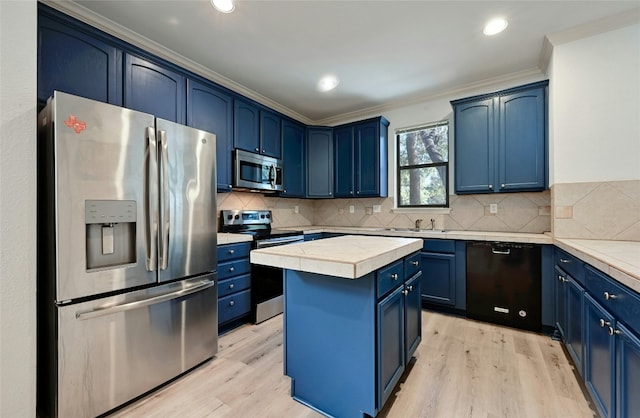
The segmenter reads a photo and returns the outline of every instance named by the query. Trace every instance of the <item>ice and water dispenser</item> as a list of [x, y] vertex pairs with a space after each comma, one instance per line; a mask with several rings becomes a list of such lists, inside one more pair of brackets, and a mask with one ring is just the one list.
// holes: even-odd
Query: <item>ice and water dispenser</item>
[[136, 201], [126, 200], [86, 200], [85, 205], [86, 252], [86, 262], [87, 270], [110, 268], [122, 266], [136, 262], [136, 220], [137, 214]]

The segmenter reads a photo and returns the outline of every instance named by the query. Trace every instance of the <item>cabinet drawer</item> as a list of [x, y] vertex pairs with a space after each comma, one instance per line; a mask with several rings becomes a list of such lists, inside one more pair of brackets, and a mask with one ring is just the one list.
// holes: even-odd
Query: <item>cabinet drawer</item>
[[417, 252], [404, 258], [404, 278], [405, 280], [410, 278], [416, 273], [421, 270], [421, 256], [419, 252]]
[[399, 260], [381, 269], [377, 273], [377, 297], [380, 298], [392, 290], [404, 283], [403, 260]]
[[448, 253], [455, 253], [455, 240], [435, 239], [423, 239], [423, 251], [431, 252]]
[[245, 274], [250, 272], [250, 263], [248, 257], [243, 259], [235, 260], [222, 263], [218, 263], [218, 279], [221, 280], [234, 276]]
[[603, 273], [587, 265], [585, 269], [586, 286], [587, 290], [601, 305], [612, 313], [617, 317], [617, 319], [633, 329], [636, 333], [640, 333], [640, 296], [636, 293], [613, 280]]
[[250, 243], [246, 242], [247, 243], [242, 243], [221, 245], [217, 247], [217, 257], [219, 263], [225, 261], [239, 258], [248, 257], [250, 249]]
[[251, 311], [251, 290], [245, 290], [222, 298], [218, 299], [218, 323], [220, 324], [247, 314]]
[[554, 258], [554, 263], [566, 272], [568, 273], [581, 284], [584, 284], [584, 265], [582, 261], [566, 252], [555, 247]]
[[218, 286], [218, 294], [219, 298], [223, 297], [242, 290], [249, 289], [251, 284], [251, 274], [244, 274], [246, 275], [239, 276], [224, 280], [219, 281]]

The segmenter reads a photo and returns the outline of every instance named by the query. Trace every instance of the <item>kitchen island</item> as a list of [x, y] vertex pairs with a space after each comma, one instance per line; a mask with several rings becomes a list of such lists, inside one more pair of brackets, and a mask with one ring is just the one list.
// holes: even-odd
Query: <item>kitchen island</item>
[[398, 382], [421, 339], [420, 275], [421, 271], [419, 251], [422, 247], [422, 240], [410, 238], [361, 236], [344, 236], [251, 251], [251, 262], [284, 269], [284, 373], [291, 378], [291, 394], [294, 399], [328, 416], [345, 417], [377, 416]]

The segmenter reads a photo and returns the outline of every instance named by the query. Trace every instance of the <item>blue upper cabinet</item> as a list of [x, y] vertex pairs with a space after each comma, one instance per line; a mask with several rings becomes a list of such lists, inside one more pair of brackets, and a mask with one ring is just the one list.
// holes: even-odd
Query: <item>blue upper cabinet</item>
[[544, 81], [487, 95], [453, 101], [455, 120], [455, 192], [459, 194], [522, 191], [541, 191], [547, 187], [548, 177], [547, 115], [546, 92], [548, 82]]
[[335, 197], [386, 197], [388, 192], [387, 169], [388, 165], [387, 158], [387, 139], [389, 122], [382, 117], [372, 119], [334, 128], [334, 159]]
[[282, 157], [281, 132], [281, 117], [276, 113], [265, 110], [260, 110], [260, 153], [272, 157], [280, 159]]
[[283, 191], [280, 196], [293, 197], [305, 197], [306, 172], [305, 155], [305, 126], [286, 120], [282, 120], [282, 146], [284, 150], [283, 155]]
[[232, 186], [232, 159], [233, 137], [233, 100], [231, 96], [211, 84], [206, 84], [187, 79], [187, 125], [216, 134], [217, 182], [217, 191], [230, 191]]
[[335, 185], [334, 187], [335, 197], [353, 197], [355, 193], [354, 164], [354, 126], [347, 126], [334, 129], [334, 163]]
[[124, 99], [124, 107], [152, 114], [160, 118], [182, 124], [185, 124], [185, 109], [186, 83], [184, 75], [142, 58], [126, 53], [125, 58]]
[[122, 105], [122, 52], [113, 46], [101, 41], [96, 34], [90, 35], [81, 28], [70, 21], [63, 22], [45, 15], [41, 10], [38, 21], [38, 61], [37, 76], [38, 80], [37, 97], [40, 105], [44, 105], [47, 99], [57, 90], [91, 99], [116, 105]]
[[247, 151], [256, 153], [260, 153], [259, 132], [260, 111], [258, 107], [242, 100], [236, 99], [234, 101], [234, 147]]
[[306, 196], [310, 198], [333, 198], [333, 130], [329, 128], [312, 127], [307, 129], [307, 159], [307, 192]]

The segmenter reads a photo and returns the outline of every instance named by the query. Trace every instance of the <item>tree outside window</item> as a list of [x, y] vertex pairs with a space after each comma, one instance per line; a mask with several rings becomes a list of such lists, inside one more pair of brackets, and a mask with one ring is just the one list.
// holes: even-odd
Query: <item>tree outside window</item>
[[417, 127], [396, 130], [397, 145], [398, 191], [398, 207], [448, 207], [448, 143], [448, 121], [443, 121]]

